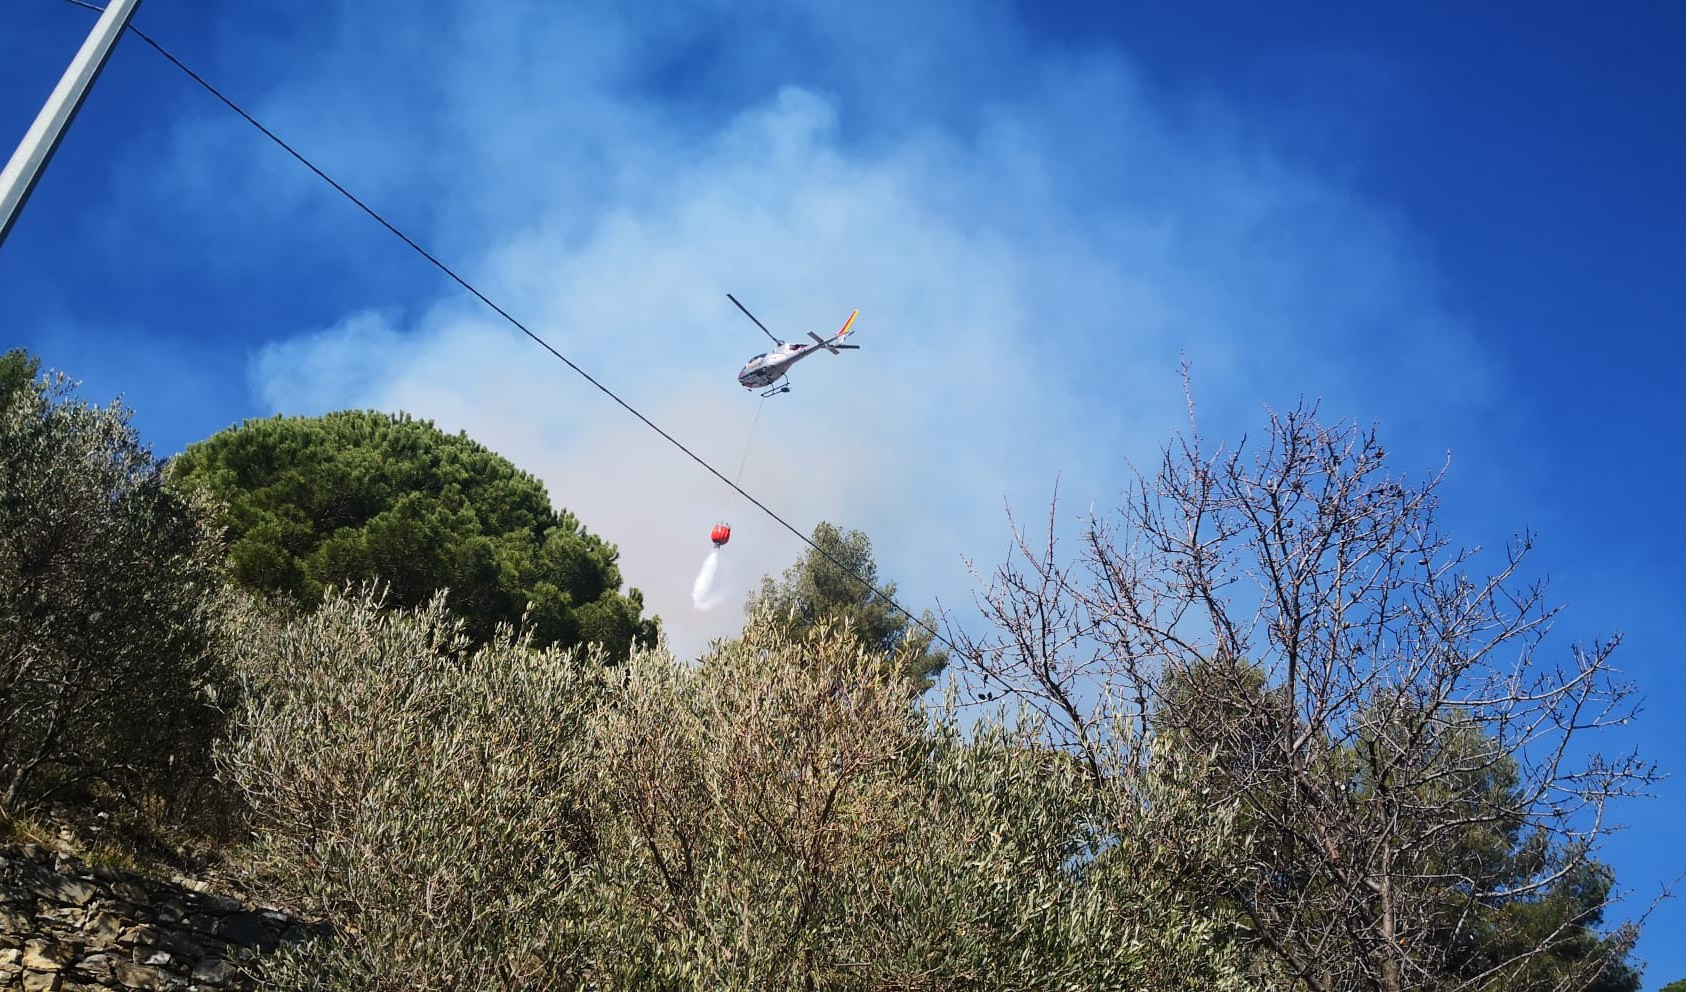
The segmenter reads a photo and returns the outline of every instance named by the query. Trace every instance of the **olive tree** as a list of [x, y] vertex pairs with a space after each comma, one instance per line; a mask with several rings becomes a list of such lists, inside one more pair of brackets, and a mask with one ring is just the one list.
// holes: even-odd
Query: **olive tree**
[[254, 840], [247, 862], [258, 883], [275, 897], [327, 921], [334, 935], [266, 962], [267, 979], [281, 988], [445, 990], [467, 988], [572, 988], [567, 977], [582, 972], [581, 946], [555, 912], [594, 845], [578, 799], [590, 771], [578, 739], [604, 671], [556, 648], [540, 649], [514, 639], [506, 626], [477, 648], [439, 597], [413, 610], [390, 609], [367, 589], [360, 594], [330, 592], [315, 612], [289, 615], [252, 607], [238, 620], [234, 657], [243, 687], [229, 742], [220, 751], [222, 766], [249, 807]]
[[909, 681], [840, 627], [825, 623], [795, 636], [762, 611], [740, 637], [690, 665], [663, 651], [640, 651], [614, 669], [500, 635], [476, 649], [438, 603], [416, 610], [382, 610], [374, 599], [331, 594], [317, 612], [284, 620], [252, 612], [237, 655], [246, 686], [226, 766], [254, 810], [257, 870], [280, 898], [324, 917], [331, 935], [264, 964], [272, 985], [328, 990], [497, 988], [550, 989], [1240, 989], [1236, 957], [1217, 938], [1219, 913], [1177, 882], [1188, 856], [1222, 836], [1225, 818], [1162, 777], [1145, 806], [1096, 793], [1078, 764], [1040, 744], [1034, 727], [987, 719], [963, 733], [951, 709], [917, 709]]
[[1219, 913], [1185, 892], [1177, 880], [1187, 856], [1223, 837], [1225, 818], [1165, 777], [1137, 780], [1134, 795], [1097, 791], [1070, 757], [1040, 745], [1035, 727], [992, 715], [962, 728], [952, 705], [924, 709], [910, 701], [912, 681], [838, 623], [823, 622], [798, 633], [764, 608], [753, 614], [742, 638], [721, 643], [694, 667], [657, 654], [634, 660], [594, 720], [594, 748], [602, 771], [593, 807], [601, 861], [584, 892], [606, 970], [595, 978], [608, 988], [1065, 989], [1216, 989], [1240, 987], [1243, 977], [1217, 935]]
[[221, 552], [208, 527], [206, 508], [166, 487], [164, 468], [140, 441], [121, 403], [100, 407], [79, 400], [64, 375], [34, 377], [39, 365], [21, 351], [0, 358], [0, 809], [10, 811], [77, 794], [98, 783], [130, 795], [169, 793], [197, 780], [208, 770], [209, 747], [222, 723], [213, 694], [222, 681], [216, 633], [221, 600]]
[[[980, 599], [994, 629], [977, 637], [958, 632], [972, 690], [1018, 700], [1045, 715], [1049, 743], [1073, 754], [1098, 782], [1110, 778], [1103, 755], [1120, 746], [1137, 751], [1129, 775], [1162, 762], [1208, 761], [1199, 785], [1236, 812], [1240, 840], [1213, 854], [1196, 881], [1240, 918], [1232, 934], [1256, 973], [1283, 987], [1318, 989], [1503, 988], [1524, 980], [1539, 988], [1632, 987], [1624, 959], [1634, 933], [1596, 934], [1610, 890], [1594, 853], [1611, 828], [1610, 801], [1643, 792], [1656, 773], [1634, 754], [1597, 754], [1587, 737], [1636, 713], [1636, 697], [1611, 663], [1618, 639], [1566, 646], [1546, 638], [1558, 612], [1523, 567], [1534, 538], [1525, 534], [1495, 554], [1454, 545], [1436, 524], [1441, 475], [1414, 482], [1390, 473], [1375, 431], [1320, 422], [1312, 405], [1270, 419], [1263, 438], [1211, 449], [1197, 432], [1166, 445], [1155, 473], [1136, 477], [1115, 514], [1090, 518], [1075, 556], [1061, 551], [1054, 511], [1045, 531], [1017, 530], [1018, 552], [991, 577]], [[1566, 948], [1578, 948], [1561, 967], [1544, 965]]]

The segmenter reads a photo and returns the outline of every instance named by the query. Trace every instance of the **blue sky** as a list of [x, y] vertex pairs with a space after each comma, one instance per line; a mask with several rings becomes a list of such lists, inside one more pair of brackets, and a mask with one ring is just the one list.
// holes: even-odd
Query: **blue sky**
[[[218, 6], [146, 0], [135, 22], [544, 337], [726, 472], [737, 468], [757, 407], [732, 374], [765, 340], [724, 298], [731, 291], [785, 338], [834, 329], [857, 306], [860, 352], [808, 360], [756, 424], [742, 485], [803, 529], [822, 518], [865, 530], [910, 604], [970, 605], [968, 559], [987, 572], [1009, 545], [1004, 506], [1041, 514], [1058, 479], [1064, 513], [1112, 506], [1132, 460], [1142, 464], [1182, 421], [1178, 360], [1190, 360], [1205, 432], [1230, 439], [1262, 428], [1266, 409], [1320, 396], [1326, 415], [1378, 423], [1400, 472], [1425, 476], [1451, 457], [1442, 520], [1458, 542], [1497, 547], [1523, 527], [1541, 534], [1534, 564], [1566, 605], [1559, 644], [1625, 631], [1619, 662], [1648, 696], [1647, 719], [1609, 747], [1636, 746], [1671, 770], [1686, 768], [1686, 745], [1669, 719], [1686, 697], [1675, 626], [1686, 613], [1678, 503], [1686, 268], [1686, 8], [1676, 4], [1405, 5], [1377, 11], [1313, 4], [851, 3], [697, 0], [674, 4], [277, 0]], [[683, 654], [736, 627], [735, 610], [693, 611], [688, 594], [715, 517], [734, 520], [724, 579], [743, 588], [794, 560], [802, 547], [417, 258], [133, 37], [123, 42], [0, 254], [0, 347], [23, 346], [82, 381], [89, 399], [124, 396], [144, 437], [163, 455], [247, 417], [356, 407], [403, 409], [479, 439], [545, 480], [554, 498], [611, 541]], [[11, 0], [0, 8], [0, 139], [20, 137], [94, 18], [63, 0]], [[1686, 810], [1678, 777], [1617, 814], [1632, 826], [1605, 849], [1637, 906], [1686, 869], [1673, 832]], [[1686, 974], [1685, 907], [1665, 904], [1641, 944], [1649, 990]]]

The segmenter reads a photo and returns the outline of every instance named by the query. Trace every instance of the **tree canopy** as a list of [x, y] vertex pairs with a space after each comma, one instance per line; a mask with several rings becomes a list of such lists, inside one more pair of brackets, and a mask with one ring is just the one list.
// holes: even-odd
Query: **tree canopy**
[[634, 588], [622, 593], [616, 548], [589, 532], [570, 513], [554, 509], [542, 482], [466, 436], [446, 434], [427, 421], [368, 411], [344, 411], [321, 416], [250, 420], [191, 446], [174, 461], [174, 479], [185, 488], [203, 490], [222, 502], [234, 580], [255, 591], [285, 596], [306, 607], [319, 603], [326, 588], [373, 581], [387, 584], [386, 601], [392, 606], [419, 607], [442, 589], [471, 637], [483, 644], [499, 623], [526, 623], [540, 644], [601, 643], [612, 657], [625, 657], [634, 643], [654, 642], [658, 621], [643, 617], [642, 595]]
[[[1233, 812], [1238, 840], [1194, 850], [1189, 882], [1236, 915], [1232, 935], [1255, 973], [1274, 987], [1311, 989], [1633, 989], [1633, 923], [1599, 930], [1611, 894], [1609, 871], [1595, 856], [1611, 803], [1646, 793], [1657, 770], [1635, 753], [1600, 755], [1588, 739], [1635, 716], [1638, 697], [1610, 662], [1617, 640], [1565, 645], [1547, 639], [1558, 613], [1539, 584], [1522, 580], [1531, 535], [1496, 554], [1454, 545], [1437, 525], [1439, 475], [1418, 483], [1391, 475], [1377, 434], [1351, 423], [1321, 424], [1312, 404], [1270, 418], [1263, 436], [1215, 449], [1196, 433], [1165, 446], [1156, 472], [1133, 479], [1115, 514], [1091, 516], [1075, 559], [1061, 552], [1052, 509], [1045, 541], [1018, 532], [1016, 557], [999, 568], [980, 600], [995, 629], [978, 638], [961, 632], [962, 684], [999, 693], [1041, 714], [1047, 743], [1071, 753], [1100, 782], [1170, 762], [1180, 779], [1195, 779], [1210, 803]], [[1120, 768], [1107, 755], [1122, 740], [1131, 756]]]
[[222, 723], [209, 692], [222, 681], [215, 634], [222, 559], [202, 509], [164, 485], [162, 467], [139, 441], [121, 404], [95, 407], [73, 397], [73, 384], [61, 375], [34, 378], [40, 363], [19, 350], [0, 357], [0, 807], [11, 812], [74, 795], [100, 783], [130, 794], [165, 794], [208, 770], [210, 746]]
[[582, 989], [1093, 990], [1242, 992], [1249, 987], [1215, 922], [1177, 876], [1183, 853], [1222, 838], [1221, 816], [1170, 778], [1144, 784], [1148, 798], [1093, 787], [1073, 761], [1032, 744], [1025, 728], [985, 717], [961, 729], [954, 713], [915, 706], [910, 681], [838, 625], [820, 624], [794, 639], [764, 611], [694, 664], [641, 649], [611, 675], [568, 652], [531, 650], [502, 636], [473, 651], [451, 637], [450, 618], [436, 606], [399, 611], [331, 593], [319, 611], [280, 624], [261, 614], [235, 656], [247, 681], [228, 754], [228, 775], [254, 811], [255, 874], [277, 898], [331, 923], [333, 937], [263, 962], [271, 986], [324, 990]]
[[1167, 672], [1153, 716], [1161, 756], [1198, 768], [1197, 782], [1207, 795], [1229, 797], [1241, 832], [1201, 873], [1210, 898], [1239, 910], [1259, 927], [1278, 927], [1292, 915], [1297, 926], [1329, 932], [1350, 924], [1355, 900], [1342, 878], [1377, 879], [1362, 840], [1387, 850], [1396, 927], [1413, 932], [1412, 984], [1489, 989], [1578, 989], [1584, 992], [1635, 992], [1640, 978], [1625, 959], [1634, 934], [1598, 932], [1613, 881], [1607, 867], [1577, 850], [1557, 850], [1521, 805], [1521, 767], [1467, 711], [1433, 712], [1405, 693], [1381, 692], [1355, 717], [1356, 734], [1343, 740], [1319, 733], [1305, 750], [1316, 757], [1291, 771], [1284, 746], [1286, 687], [1271, 685], [1262, 667], [1234, 659], [1215, 659]]
[[[1052, 509], [1045, 546], [1025, 537], [980, 598], [995, 631], [955, 632], [957, 682], [1003, 701], [988, 713], [914, 698], [947, 663], [931, 624], [894, 606], [864, 534], [821, 523], [801, 560], [762, 583], [741, 636], [685, 662], [658, 646], [636, 590], [621, 594], [615, 550], [552, 505], [541, 483], [476, 443], [407, 417], [364, 412], [249, 422], [192, 447], [166, 471], [140, 443], [121, 404], [92, 408], [22, 351], [0, 355], [0, 816], [86, 795], [156, 795], [208, 770], [214, 749], [239, 812], [252, 878], [330, 925], [321, 939], [265, 959], [264, 981], [282, 988], [977, 988], [1633, 992], [1635, 922], [1604, 929], [1614, 878], [1596, 855], [1608, 806], [1656, 780], [1638, 755], [1599, 756], [1585, 738], [1636, 713], [1633, 691], [1610, 666], [1612, 640], [1556, 652], [1542, 587], [1517, 581], [1527, 539], [1493, 561], [1451, 544], [1435, 524], [1437, 478], [1412, 485], [1386, 474], [1375, 434], [1292, 410], [1252, 449], [1203, 450], [1199, 436], [1168, 447], [1157, 475], [1137, 479], [1116, 518], [1092, 518], [1076, 562], [1059, 556]], [[304, 609], [229, 594], [229, 572], [246, 585]], [[580, 643], [603, 642], [625, 662], [607, 670]]]
[[15, 391], [31, 386], [39, 370], [39, 360], [19, 348], [0, 355], [0, 408], [7, 404]]
[[770, 576], [763, 577], [760, 591], [750, 597], [749, 613], [763, 608], [795, 637], [824, 621], [846, 622], [864, 647], [887, 655], [923, 692], [947, 664], [947, 652], [934, 644], [935, 619], [927, 610], [916, 620], [894, 605], [896, 583], [880, 581], [868, 537], [858, 530], [843, 531], [831, 523], [821, 521], [811, 535], [819, 550], [812, 547], [776, 581]]

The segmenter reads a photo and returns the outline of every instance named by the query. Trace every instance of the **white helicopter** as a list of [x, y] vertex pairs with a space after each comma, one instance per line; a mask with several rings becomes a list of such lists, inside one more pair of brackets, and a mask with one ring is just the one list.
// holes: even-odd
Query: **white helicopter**
[[827, 340], [812, 332], [808, 335], [815, 343], [787, 343], [778, 339], [729, 292], [727, 297], [775, 343], [775, 349], [750, 359], [739, 373], [737, 379], [744, 387], [752, 389], [763, 388], [762, 396], [766, 397], [790, 391], [790, 383], [784, 380], [790, 367], [800, 360], [823, 349], [835, 354], [845, 349], [854, 350], [860, 346], [842, 343], [847, 336], [858, 313], [858, 308], [851, 313], [839, 332]]

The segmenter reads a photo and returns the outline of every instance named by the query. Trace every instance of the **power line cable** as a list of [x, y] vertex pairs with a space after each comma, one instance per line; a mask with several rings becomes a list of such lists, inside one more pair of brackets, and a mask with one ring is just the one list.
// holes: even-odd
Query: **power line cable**
[[[953, 642], [861, 576], [770, 508], [723, 474], [534, 332], [303, 155], [131, 22], [126, 30], [134, 34], [218, 100], [410, 248], [497, 314], [714, 476], [727, 485], [834, 565], [957, 654], [965, 655]], [[66, 0], [75, 5], [99, 12], [102, 8], [85, 0]]]

